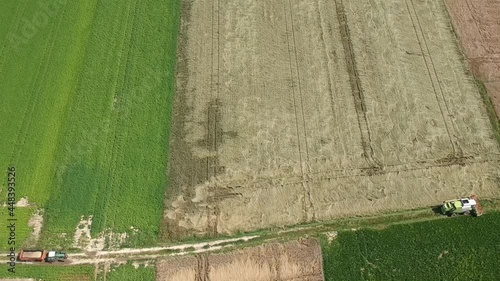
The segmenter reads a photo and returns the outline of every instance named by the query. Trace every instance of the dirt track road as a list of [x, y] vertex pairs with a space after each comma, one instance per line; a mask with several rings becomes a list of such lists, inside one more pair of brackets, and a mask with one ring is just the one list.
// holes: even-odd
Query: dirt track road
[[[242, 237], [227, 239], [221, 239], [208, 242], [182, 244], [171, 246], [159, 247], [141, 248], [125, 249], [105, 251], [74, 253], [70, 253], [68, 258], [65, 262], [45, 263], [29, 263], [27, 264], [40, 265], [56, 265], [60, 266], [84, 264], [91, 264], [112, 263], [114, 264], [125, 263], [130, 260], [153, 260], [160, 257], [183, 255], [189, 253], [202, 253], [217, 250], [231, 246], [235, 243], [242, 242], [246, 242], [258, 238], [258, 236], [246, 236]], [[0, 263], [8, 262], [7, 253], [0, 253]]]
[[174, 110], [170, 166], [171, 192], [166, 203], [166, 232], [170, 239], [194, 234], [205, 235], [225, 234], [314, 221], [416, 208], [440, 203], [443, 199], [475, 193], [484, 198], [500, 196], [497, 186], [500, 181], [500, 151], [475, 82], [469, 74], [454, 36], [444, 1], [410, 0], [309, 1], [303, 0], [270, 1], [209, 0], [184, 2], [177, 91]]

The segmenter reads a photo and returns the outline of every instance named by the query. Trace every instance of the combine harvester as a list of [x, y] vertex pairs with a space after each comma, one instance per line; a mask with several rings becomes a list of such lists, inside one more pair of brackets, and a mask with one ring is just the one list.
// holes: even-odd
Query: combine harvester
[[47, 262], [51, 263], [55, 261], [64, 262], [67, 258], [68, 257], [66, 253], [57, 251], [37, 250], [21, 250], [21, 251], [18, 256], [18, 261], [25, 262]]
[[471, 197], [467, 197], [463, 198], [444, 201], [440, 208], [442, 214], [446, 215], [450, 217], [458, 214], [465, 215], [480, 216], [483, 212], [482, 208], [476, 196], [472, 195]]

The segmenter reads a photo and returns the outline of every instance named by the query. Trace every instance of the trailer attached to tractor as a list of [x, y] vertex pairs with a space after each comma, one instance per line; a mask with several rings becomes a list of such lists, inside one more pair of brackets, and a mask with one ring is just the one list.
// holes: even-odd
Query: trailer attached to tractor
[[63, 252], [58, 251], [36, 250], [26, 250], [22, 249], [18, 256], [18, 261], [25, 262], [47, 262], [52, 263], [50, 262], [58, 261], [62, 262], [68, 258], [67, 254]]

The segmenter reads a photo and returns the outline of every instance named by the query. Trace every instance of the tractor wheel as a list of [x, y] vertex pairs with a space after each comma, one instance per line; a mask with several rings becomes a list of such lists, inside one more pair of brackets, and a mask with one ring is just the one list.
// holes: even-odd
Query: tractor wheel
[[471, 211], [471, 214], [473, 217], [477, 217], [478, 216], [477, 211], [477, 209], [476, 211], [475, 209]]

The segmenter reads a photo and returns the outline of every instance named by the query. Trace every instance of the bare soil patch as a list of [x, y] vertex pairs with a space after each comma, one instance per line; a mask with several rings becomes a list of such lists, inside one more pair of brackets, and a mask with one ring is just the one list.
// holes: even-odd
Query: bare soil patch
[[488, 0], [478, 1], [462, 0], [458, 1], [452, 0], [445, 0], [462, 43], [463, 47], [471, 65], [473, 71], [485, 84], [490, 95], [495, 105], [497, 116], [500, 116], [500, 16], [500, 0]]
[[16, 203], [16, 207], [27, 207], [31, 205], [28, 200], [27, 198], [22, 198]]
[[171, 239], [191, 235], [217, 235], [358, 215], [366, 215], [435, 205], [448, 198], [474, 193], [483, 198], [500, 196], [500, 151], [477, 87], [462, 57], [443, 1], [406, 0], [312, 1], [300, 0], [270, 1], [209, 0], [205, 1], [184, 1], [178, 69], [169, 165], [171, 184], [165, 211], [165, 234]]
[[34, 245], [38, 242], [40, 234], [42, 229], [43, 223], [43, 212], [40, 208], [31, 216], [29, 221], [28, 222], [28, 226], [32, 228], [33, 230], [30, 236], [26, 242], [26, 245]]
[[320, 281], [324, 280], [321, 250], [318, 240], [312, 239], [304, 239], [304, 240], [288, 242], [283, 244], [274, 243], [223, 254], [204, 254], [196, 256], [190, 256], [171, 258], [157, 262], [157, 280], [181, 281], [196, 280], [229, 281], [236, 280], [245, 281], [292, 280], [301, 280]]

